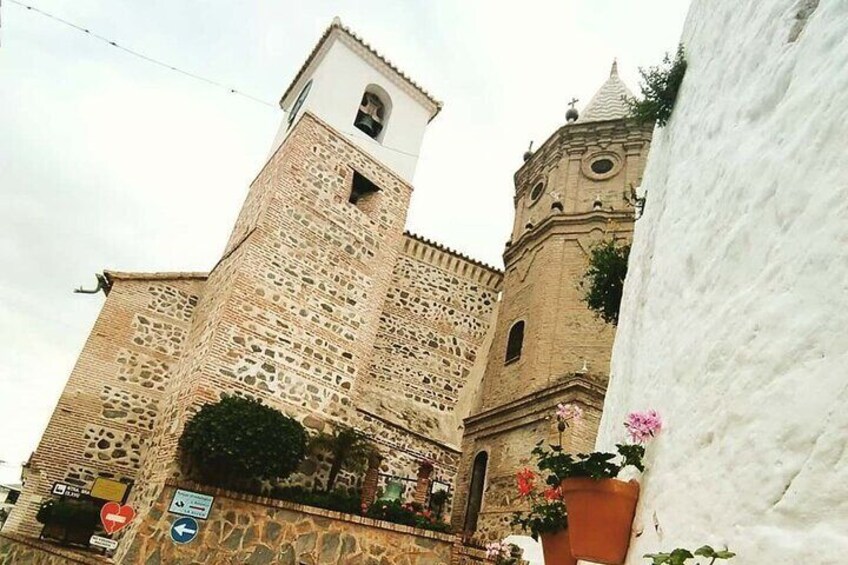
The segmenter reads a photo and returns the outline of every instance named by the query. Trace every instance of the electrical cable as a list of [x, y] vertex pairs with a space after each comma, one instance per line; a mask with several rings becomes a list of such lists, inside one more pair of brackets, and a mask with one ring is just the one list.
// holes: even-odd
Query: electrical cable
[[[31, 5], [26, 4], [17, 0], [7, 0], [12, 3], [62, 24], [96, 39], [110, 46], [114, 47], [140, 59], [218, 88], [223, 89], [232, 94], [238, 95], [271, 108], [279, 108], [279, 106], [226, 85], [220, 82], [174, 66], [124, 46], [87, 28], [69, 21]], [[375, 144], [385, 149], [409, 156], [418, 159], [418, 155], [400, 149], [384, 145], [374, 140]], [[360, 138], [354, 132], [344, 131], [341, 132], [352, 138]]]

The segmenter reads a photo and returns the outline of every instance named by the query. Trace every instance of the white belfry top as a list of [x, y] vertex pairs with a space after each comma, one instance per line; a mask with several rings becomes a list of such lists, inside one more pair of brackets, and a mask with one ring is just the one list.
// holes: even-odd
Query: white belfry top
[[609, 78], [596, 93], [580, 115], [578, 122], [585, 122], [600, 121], [624, 118], [629, 114], [629, 109], [624, 100], [625, 97], [630, 98], [635, 97], [618, 75], [617, 64], [615, 60], [612, 65]]

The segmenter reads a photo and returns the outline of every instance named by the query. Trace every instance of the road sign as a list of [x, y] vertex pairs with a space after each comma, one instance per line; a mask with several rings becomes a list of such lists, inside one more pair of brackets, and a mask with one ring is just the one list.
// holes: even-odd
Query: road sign
[[186, 544], [194, 540], [199, 530], [198, 522], [193, 517], [185, 516], [177, 519], [172, 525], [170, 531], [171, 539], [178, 544]]
[[101, 509], [100, 513], [101, 521], [107, 533], [111, 534], [116, 532], [127, 526], [134, 517], [135, 513], [134, 509], [128, 505], [121, 505], [116, 502], [107, 502]]
[[96, 535], [92, 535], [89, 541], [90, 545], [101, 548], [109, 550], [114, 550], [118, 547], [118, 542], [112, 539]]
[[86, 496], [90, 495], [91, 490], [66, 483], [56, 482], [54, 484], [51, 492], [55, 495], [78, 499], [82, 496]]
[[187, 516], [204, 520], [208, 518], [214, 500], [213, 496], [177, 488], [168, 511], [172, 513]]
[[129, 485], [118, 481], [101, 477], [95, 478], [95, 480], [90, 492], [90, 496], [101, 500], [119, 502], [123, 502], [127, 493]]

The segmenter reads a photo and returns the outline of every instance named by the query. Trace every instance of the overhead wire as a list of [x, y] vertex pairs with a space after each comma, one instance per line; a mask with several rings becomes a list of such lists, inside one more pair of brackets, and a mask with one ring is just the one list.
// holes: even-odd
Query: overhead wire
[[[7, 0], [11, 3], [43, 16], [87, 35], [101, 42], [118, 49], [137, 58], [175, 72], [204, 83], [225, 90], [229, 93], [237, 95], [268, 107], [276, 109], [280, 106], [227, 85], [221, 82], [175, 66], [120, 44], [83, 26], [70, 21], [34, 6], [15, 0]], [[415, 158], [419, 157], [419, 154], [415, 154], [374, 141], [378, 145], [383, 148]], [[352, 138], [359, 138], [353, 132], [343, 131], [343, 133]]]

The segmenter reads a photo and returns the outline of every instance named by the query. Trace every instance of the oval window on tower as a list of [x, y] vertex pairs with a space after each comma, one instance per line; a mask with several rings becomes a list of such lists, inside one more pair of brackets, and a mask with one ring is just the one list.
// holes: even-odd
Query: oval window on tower
[[614, 167], [613, 161], [607, 158], [602, 158], [596, 160], [591, 163], [590, 167], [592, 171], [596, 174], [600, 175], [605, 174], [611, 171]]
[[531, 201], [535, 201], [539, 199], [543, 192], [544, 187], [544, 183], [540, 181], [533, 188], [530, 195]]

